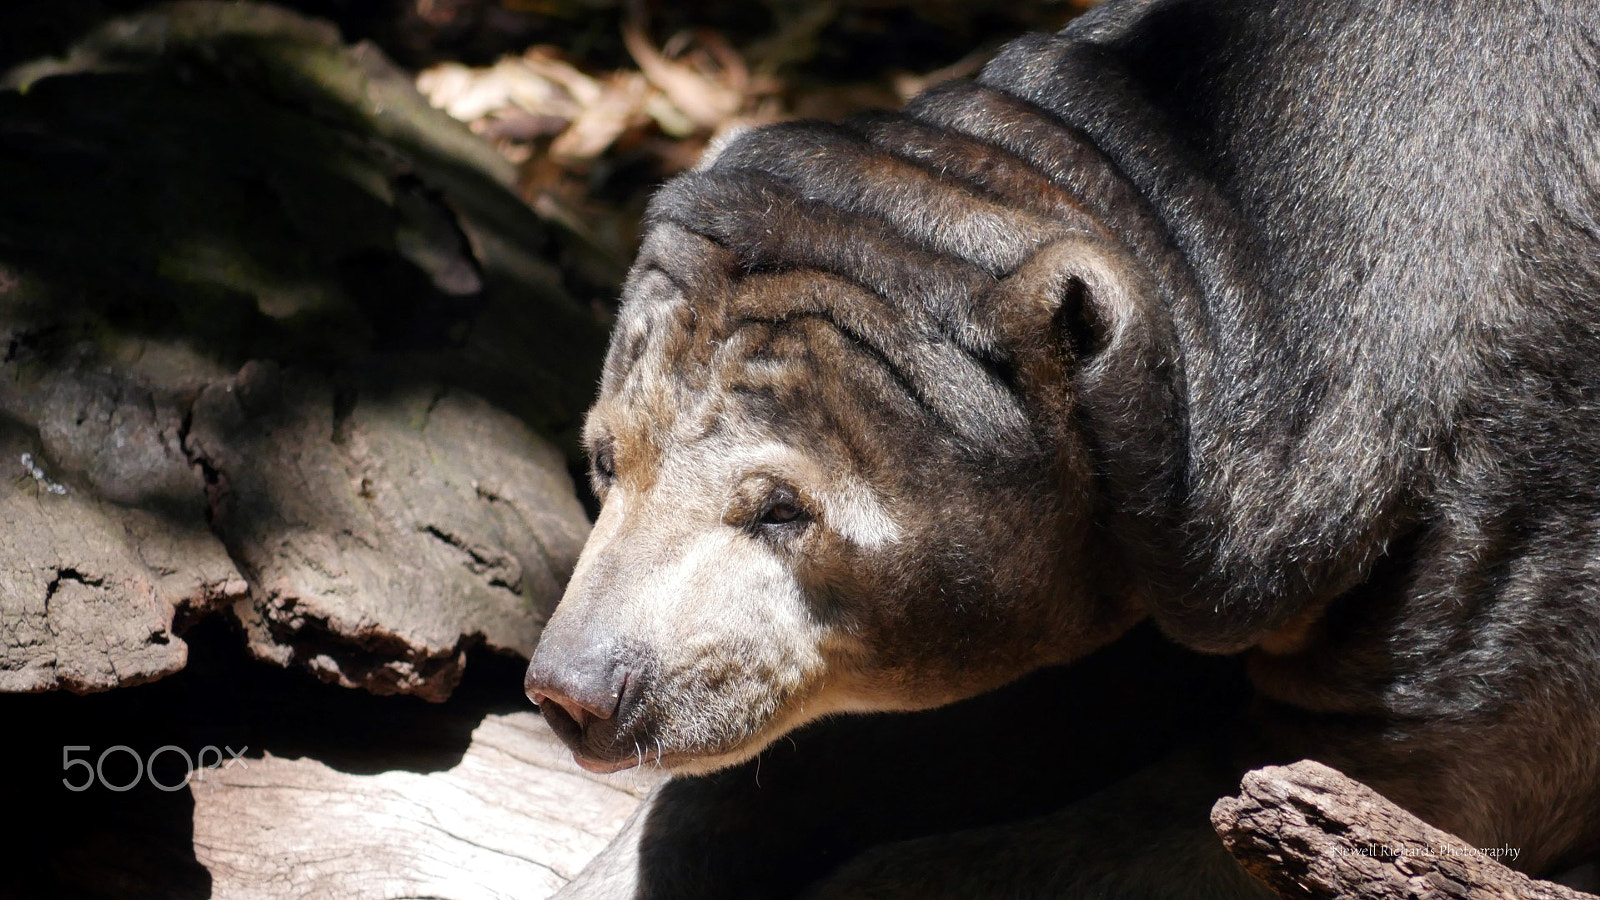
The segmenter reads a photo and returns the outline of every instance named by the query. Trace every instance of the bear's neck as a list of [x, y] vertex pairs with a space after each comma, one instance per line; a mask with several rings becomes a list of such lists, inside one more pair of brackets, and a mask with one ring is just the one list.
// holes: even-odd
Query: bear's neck
[[[1080, 386], [1106, 508], [1101, 513], [1154, 617], [1170, 636], [1197, 649], [1226, 653], [1246, 649], [1358, 584], [1389, 542], [1415, 525], [1410, 492], [1422, 482], [1420, 447], [1438, 427], [1416, 411], [1429, 409], [1403, 359], [1373, 359], [1394, 341], [1377, 312], [1363, 320], [1329, 304], [1338, 294], [1314, 279], [1288, 282], [1261, 260], [1263, 237], [1240, 216], [1240, 192], [1252, 188], [1228, 160], [1178, 137], [1197, 130], [1148, 99], [1128, 58], [1071, 33], [1033, 37], [1010, 45], [979, 79], [980, 85], [1018, 97], [1053, 114], [1079, 147], [1051, 176], [1070, 189], [1089, 214], [1147, 268], [1157, 314], [1145, 359], [1110, 368], [1118, 377]], [[1309, 241], [1362, 241], [1302, 223]], [[1410, 353], [1427, 353], [1427, 347], [1389, 348]]]

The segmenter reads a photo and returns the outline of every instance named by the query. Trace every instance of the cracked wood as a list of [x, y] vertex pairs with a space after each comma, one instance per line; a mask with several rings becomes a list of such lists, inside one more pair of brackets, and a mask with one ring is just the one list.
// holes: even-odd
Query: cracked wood
[[1487, 852], [1479, 852], [1460, 839], [1418, 819], [1372, 789], [1318, 762], [1302, 761], [1292, 765], [1267, 767], [1245, 774], [1239, 795], [1217, 801], [1210, 818], [1226, 847], [1248, 871], [1286, 898], [1363, 900], [1595, 900], [1594, 896], [1530, 877], [1499, 863]]
[[370, 774], [343, 773], [311, 758], [291, 759], [271, 756], [208, 772], [193, 784], [196, 858], [211, 872], [215, 896], [272, 900], [313, 896], [368, 897], [423, 896], [463, 900], [548, 897], [565, 884], [609, 841], [658, 778], [642, 772], [624, 787], [577, 770], [567, 751], [532, 711], [484, 717], [459, 761], [441, 771], [419, 772], [394, 769]]

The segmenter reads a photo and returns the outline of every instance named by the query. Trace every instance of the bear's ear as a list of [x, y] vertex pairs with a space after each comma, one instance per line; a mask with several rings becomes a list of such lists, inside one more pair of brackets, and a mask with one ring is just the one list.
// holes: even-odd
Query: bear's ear
[[1110, 239], [1095, 233], [1076, 233], [1045, 245], [999, 283], [989, 311], [997, 340], [1007, 350], [1034, 397], [1060, 397], [1062, 402], [1095, 405], [1108, 389], [1120, 395], [1161, 375], [1149, 370], [1153, 362], [1175, 358], [1170, 319], [1163, 312], [1145, 267]]
[[1127, 559], [1148, 562], [1146, 577], [1162, 581], [1156, 571], [1171, 555], [1175, 511], [1187, 458], [1186, 370], [1167, 295], [1158, 287], [1149, 267], [1106, 237], [1090, 234], [1068, 237], [1043, 248], [1002, 283], [997, 338], [1010, 341], [1016, 371], [1033, 384], [1024, 386], [1035, 415], [1045, 418], [1069, 453], [1076, 447], [1090, 454], [1104, 521]]

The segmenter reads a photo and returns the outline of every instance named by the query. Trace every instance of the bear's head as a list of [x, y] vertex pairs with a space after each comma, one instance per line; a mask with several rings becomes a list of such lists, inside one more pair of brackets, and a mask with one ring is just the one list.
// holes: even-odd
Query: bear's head
[[[585, 439], [602, 511], [528, 670], [526, 689], [585, 769], [610, 772], [648, 761], [678, 772], [702, 772], [743, 761], [792, 728], [836, 712], [923, 709], [975, 695], [1041, 667], [1080, 656], [1121, 634], [1142, 615], [1094, 518], [1104, 505], [1081, 395], [1098, 383], [1160, 382], [1164, 362], [1125, 348], [1146, 345], [1138, 279], [1123, 250], [1082, 216], [1063, 222], [1012, 208], [957, 183], [937, 186], [949, 207], [925, 216], [896, 198], [882, 157], [819, 125], [755, 131], [656, 197], [642, 251], [629, 279]], [[820, 179], [856, 180], [855, 195], [819, 195], [780, 164], [808, 147]]]

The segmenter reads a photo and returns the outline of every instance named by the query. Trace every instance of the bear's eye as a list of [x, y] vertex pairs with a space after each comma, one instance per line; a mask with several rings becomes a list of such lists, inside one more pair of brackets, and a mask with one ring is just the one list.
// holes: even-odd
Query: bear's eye
[[764, 512], [760, 520], [764, 524], [783, 524], [799, 519], [802, 515], [801, 511], [792, 505], [785, 503], [780, 503], [769, 508]]
[[773, 528], [791, 525], [805, 521], [808, 517], [793, 489], [781, 488], [770, 494], [756, 518], [756, 523], [760, 526]]
[[592, 459], [592, 467], [595, 477], [601, 484], [608, 485], [616, 478], [614, 452], [609, 445], [600, 448], [596, 451]]

